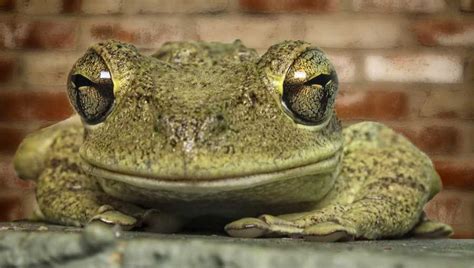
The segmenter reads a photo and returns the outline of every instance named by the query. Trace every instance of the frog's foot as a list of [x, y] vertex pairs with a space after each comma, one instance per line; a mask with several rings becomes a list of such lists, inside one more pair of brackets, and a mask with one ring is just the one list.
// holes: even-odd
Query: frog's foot
[[92, 217], [87, 224], [96, 224], [101, 223], [105, 225], [112, 226], [119, 225], [122, 230], [129, 230], [133, 228], [138, 225], [139, 221], [137, 218], [126, 214], [120, 211], [116, 210], [110, 205], [102, 205], [98, 210], [97, 214]]
[[334, 222], [324, 222], [317, 224], [313, 225], [306, 228], [303, 233], [303, 237], [308, 240], [323, 242], [351, 241], [355, 239], [356, 234], [356, 230], [353, 228], [341, 225]]
[[225, 226], [225, 230], [229, 235], [234, 237], [253, 238], [267, 236], [293, 236], [301, 235], [305, 229], [299, 228], [290, 222], [284, 220], [277, 217], [272, 216], [268, 215], [263, 215], [258, 218], [244, 218], [230, 223]]
[[354, 240], [356, 232], [353, 228], [340, 225], [334, 222], [327, 221], [307, 226], [303, 226], [282, 218], [268, 215], [263, 215], [258, 218], [244, 218], [233, 222], [225, 226], [226, 231], [230, 236], [237, 237], [251, 238], [262, 237], [280, 237], [285, 236], [287, 237], [302, 238], [315, 241], [329, 242]]
[[451, 236], [453, 234], [453, 230], [452, 227], [446, 224], [428, 219], [424, 219], [412, 230], [411, 234], [416, 237], [421, 238], [443, 238]]
[[155, 209], [150, 209], [146, 210], [129, 204], [123, 204], [119, 205], [115, 204], [115, 207], [119, 208], [119, 210], [114, 209], [114, 207], [109, 205], [104, 205], [99, 208], [98, 214], [92, 217], [89, 223], [95, 223], [99, 222], [106, 225], [112, 226], [119, 225], [122, 230], [129, 230], [133, 228], [138, 227], [148, 232], [165, 233], [172, 233], [177, 231], [181, 228], [182, 223], [178, 218], [166, 213], [162, 213]]
[[[420, 215], [416, 211], [416, 200], [412, 200], [415, 204], [410, 206], [408, 211], [398, 209], [400, 204], [394, 196], [369, 196], [348, 204], [335, 204], [311, 211], [306, 212], [282, 215], [277, 217], [265, 215], [255, 218], [247, 218], [228, 224], [225, 228], [228, 234], [232, 236], [245, 237], [285, 236], [290, 237], [301, 237], [308, 240], [325, 241], [348, 241], [356, 239], [379, 239], [385, 237], [398, 237], [407, 234], [420, 219]], [[418, 231], [421, 235], [423, 229], [425, 234], [437, 235], [445, 233], [447, 226], [427, 222], [420, 225]]]
[[179, 221], [170, 215], [162, 213], [153, 209], [148, 210], [133, 204], [111, 197], [100, 191], [70, 191], [66, 190], [58, 194], [51, 194], [49, 195], [41, 193], [38, 195], [39, 210], [41, 219], [52, 222], [65, 225], [82, 226], [88, 225], [92, 223], [101, 224], [107, 226], [118, 226], [123, 230], [129, 230], [135, 228], [141, 228], [146, 231], [157, 232], [173, 232], [179, 229], [181, 226]]

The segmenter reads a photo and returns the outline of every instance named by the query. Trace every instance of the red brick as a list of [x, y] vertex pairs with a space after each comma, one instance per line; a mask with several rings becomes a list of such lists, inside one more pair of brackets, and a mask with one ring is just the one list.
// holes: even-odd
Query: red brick
[[449, 154], [453, 154], [457, 153], [461, 143], [461, 137], [459, 129], [454, 126], [428, 125], [418, 125], [414, 126], [404, 125], [394, 125], [393, 128], [404, 135], [419, 148], [423, 151], [431, 155]]
[[420, 20], [414, 24], [413, 29], [419, 42], [423, 45], [428, 46], [434, 46], [438, 45], [445, 46], [474, 46], [474, 21], [458, 20]]
[[461, 83], [463, 79], [464, 59], [457, 55], [450, 53], [418, 52], [420, 53], [400, 53], [388, 55], [369, 55], [365, 57], [364, 67], [366, 76], [369, 81], [388, 82], [410, 82], [433, 83]]
[[0, 11], [11, 11], [15, 9], [15, 0], [4, 0], [0, 1]]
[[125, 30], [121, 25], [117, 24], [108, 24], [104, 25], [96, 25], [91, 28], [91, 33], [93, 37], [99, 40], [112, 39], [117, 39], [126, 42], [136, 42], [139, 38], [138, 39], [138, 34], [137, 32], [129, 31]]
[[73, 113], [65, 92], [35, 91], [26, 92], [8, 91], [0, 92], [0, 121], [21, 121], [36, 120], [55, 121], [65, 119]]
[[62, 0], [62, 12], [65, 13], [75, 13], [80, 11], [81, 10], [81, 6], [82, 0]]
[[310, 42], [320, 47], [327, 48], [361, 48], [365, 49], [386, 48], [396, 48], [404, 45], [406, 42], [404, 21], [398, 18], [378, 15], [364, 16], [352, 16], [345, 15], [341, 16], [302, 16], [303, 23], [297, 22], [295, 29], [301, 28], [305, 31], [303, 40]]
[[201, 16], [195, 19], [196, 38], [200, 40], [207, 41], [232, 42], [238, 38], [248, 47], [265, 49], [274, 44], [286, 40], [293, 40], [304, 39], [304, 31], [300, 21], [294, 16], [281, 15], [279, 16], [262, 16], [221, 15], [217, 16]]
[[470, 90], [454, 90], [442, 88], [430, 91], [422, 103], [418, 107], [419, 116], [433, 118], [442, 118], [449, 119], [453, 118], [474, 119], [474, 91]]
[[51, 21], [41, 20], [31, 21], [9, 20], [2, 20], [0, 23], [0, 48], [6, 48], [15, 49], [19, 48], [64, 49], [69, 49], [74, 48], [76, 40], [76, 25], [71, 21]]
[[23, 129], [11, 127], [0, 126], [0, 153], [10, 153], [15, 151], [22, 140], [26, 134], [25, 130]]
[[327, 55], [337, 71], [339, 82], [345, 83], [346, 82], [353, 82], [357, 79], [356, 75], [357, 65], [357, 61], [354, 57], [347, 54], [341, 53], [331, 53], [330, 51]]
[[[119, 5], [123, 4], [122, 9], [126, 14], [142, 14], [165, 13], [170, 13], [174, 14], [179, 13], [215, 13], [225, 11], [232, 1], [224, 0], [195, 0], [191, 1], [187, 0], [172, 0], [174, 1], [165, 0], [107, 0], [111, 2], [108, 6]], [[96, 4], [100, 1], [88, 0], [84, 1], [92, 1], [100, 10], [103, 4]], [[117, 6], [114, 10], [118, 10], [121, 7]], [[87, 10], [82, 9], [87, 13]]]
[[454, 127], [448, 126], [437, 126], [432, 126], [423, 127], [418, 133], [417, 138], [414, 142], [416, 145], [426, 152], [434, 154], [441, 153], [453, 153], [457, 152], [458, 146], [460, 142], [460, 135], [458, 129]]
[[32, 123], [28, 124], [24, 123], [20, 124], [0, 124], [0, 154], [13, 154], [16, 150], [18, 146], [27, 134], [37, 130], [48, 126], [52, 124], [51, 122], [39, 122], [37, 123]]
[[22, 29], [16, 21], [11, 19], [1, 19], [0, 17], [0, 48], [11, 48], [22, 47], [18, 45], [20, 37], [24, 36], [26, 31], [26, 30]]
[[[124, 0], [103, 0], [99, 1], [93, 0], [82, 0], [82, 2], [81, 11], [86, 14], [115, 14], [120, 13], [123, 1]], [[157, 5], [156, 1], [154, 5]], [[138, 1], [133, 1], [136, 2]]]
[[339, 5], [339, 0], [322, 0], [318, 1], [310, 0], [240, 0], [239, 3], [241, 9], [245, 11], [254, 12], [294, 12], [292, 11], [301, 12], [322, 12], [333, 11], [337, 9]]
[[46, 50], [30, 52], [22, 54], [22, 82], [30, 88], [36, 89], [40, 88], [55, 89], [60, 89], [61, 91], [65, 91], [68, 76], [75, 61], [82, 56], [85, 50], [85, 49], [78, 53], [74, 52], [54, 51]]
[[402, 134], [412, 142], [415, 143], [415, 142], [418, 138], [418, 131], [416, 128], [412, 128], [405, 126], [389, 126], [393, 129], [398, 133]]
[[0, 83], [2, 83], [9, 82], [13, 77], [15, 73], [16, 67], [16, 61], [14, 58], [10, 57], [0, 57]]
[[30, 32], [28, 36], [25, 40], [25, 48], [74, 48], [75, 42], [75, 35], [76, 27], [74, 23], [68, 22], [36, 21], [38, 22], [34, 22]]
[[407, 97], [404, 92], [392, 91], [374, 91], [376, 90], [366, 91], [347, 90], [340, 92], [336, 102], [336, 110], [340, 118], [344, 120], [365, 119], [386, 120], [399, 119], [405, 117], [407, 110]]
[[353, 0], [353, 6], [354, 10], [366, 12], [366, 11], [373, 12], [405, 12], [428, 13], [432, 13], [442, 11], [445, 9], [446, 5], [445, 0]]
[[107, 39], [115, 39], [131, 43], [141, 48], [155, 48], [163, 43], [167, 41], [180, 40], [184, 39], [184, 28], [185, 28], [180, 19], [171, 17], [165, 18], [157, 17], [159, 18], [146, 19], [137, 17], [126, 20], [119, 20], [110, 18], [90, 20], [85, 21], [82, 28], [84, 36], [81, 38], [84, 46], [88, 46], [95, 42]]
[[[17, 196], [0, 197], [0, 221], [8, 221], [17, 218], [21, 217], [19, 211], [19, 207], [21, 202], [21, 198], [17, 194]], [[3, 195], [7, 195], [5, 192]]]
[[463, 144], [464, 152], [470, 154], [474, 154], [474, 124], [471, 123], [468, 127], [466, 127], [464, 134], [464, 141], [465, 143]]
[[13, 170], [12, 157], [10, 156], [1, 156], [0, 159], [0, 189], [2, 189], [11, 188], [13, 184], [14, 185], [17, 178], [14, 169]]
[[454, 234], [453, 238], [474, 238], [474, 191], [452, 190], [443, 190], [430, 201], [425, 208], [428, 217], [451, 225], [454, 229]]
[[466, 72], [466, 80], [470, 82], [474, 82], [474, 55], [471, 53], [470, 57], [465, 61], [467, 61]]
[[[18, 191], [31, 191], [35, 186], [35, 182], [31, 181], [22, 180], [17, 177], [13, 167], [12, 160], [12, 155], [0, 155], [0, 192], [4, 192], [4, 193], [13, 191], [11, 189]], [[0, 193], [0, 197], [2, 196]]]
[[456, 158], [451, 160], [441, 159], [435, 159], [434, 162], [436, 169], [441, 177], [445, 188], [456, 188], [466, 190], [474, 190], [474, 158], [470, 159], [458, 159]]
[[62, 0], [16, 0], [16, 5], [18, 13], [31, 14], [35, 15], [58, 14], [61, 10]]
[[470, 12], [474, 12], [474, 0], [461, 0], [461, 10], [463, 11]]
[[11, 221], [13, 220], [24, 219], [31, 215], [35, 202], [34, 198], [34, 194], [31, 190], [27, 192], [23, 191], [16, 191], [12, 190], [6, 193], [5, 190], [0, 190], [0, 221]]

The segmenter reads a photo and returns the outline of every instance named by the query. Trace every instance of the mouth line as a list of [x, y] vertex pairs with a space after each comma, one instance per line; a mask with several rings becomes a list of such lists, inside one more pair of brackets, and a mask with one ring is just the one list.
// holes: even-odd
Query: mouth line
[[286, 180], [291, 178], [328, 173], [336, 170], [341, 152], [337, 150], [334, 154], [317, 162], [295, 167], [264, 173], [259, 173], [251, 175], [234, 176], [225, 178], [204, 180], [206, 179], [195, 180], [186, 178], [169, 180], [151, 176], [144, 176], [133, 174], [118, 172], [114, 170], [106, 169], [95, 165], [84, 160], [84, 171], [88, 174], [101, 178], [108, 179], [120, 182], [149, 190], [165, 190], [185, 192], [207, 191], [211, 192], [218, 191], [233, 190], [249, 188], [268, 183]]

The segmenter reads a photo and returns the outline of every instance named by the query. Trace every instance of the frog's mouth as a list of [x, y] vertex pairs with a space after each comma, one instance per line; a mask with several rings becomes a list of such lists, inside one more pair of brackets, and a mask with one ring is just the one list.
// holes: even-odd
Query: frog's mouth
[[187, 179], [179, 179], [167, 180], [158, 176], [150, 177], [118, 172], [114, 170], [106, 169], [85, 161], [83, 167], [85, 172], [92, 175], [100, 178], [109, 179], [149, 190], [164, 190], [186, 192], [194, 192], [198, 191], [205, 192], [225, 191], [250, 188], [261, 185], [289, 179], [315, 175], [315, 179], [321, 174], [335, 173], [339, 164], [342, 153], [339, 149], [337, 152], [317, 162], [276, 171], [249, 175], [215, 178], [207, 180], [203, 179], [197, 180]]

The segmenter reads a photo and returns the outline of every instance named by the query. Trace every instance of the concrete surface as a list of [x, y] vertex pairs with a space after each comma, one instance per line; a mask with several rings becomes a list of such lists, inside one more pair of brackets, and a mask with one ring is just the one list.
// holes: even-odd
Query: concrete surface
[[0, 267], [151, 267], [314, 267], [392, 267], [396, 268], [409, 267], [433, 268], [438, 267], [474, 267], [474, 240], [415, 240], [411, 239], [401, 240], [360, 241], [341, 243], [322, 243], [293, 239], [272, 238], [268, 239], [240, 239], [217, 235], [203, 235], [181, 234], [168, 235], [133, 232], [124, 232], [98, 225], [84, 229], [34, 223], [0, 223]]

